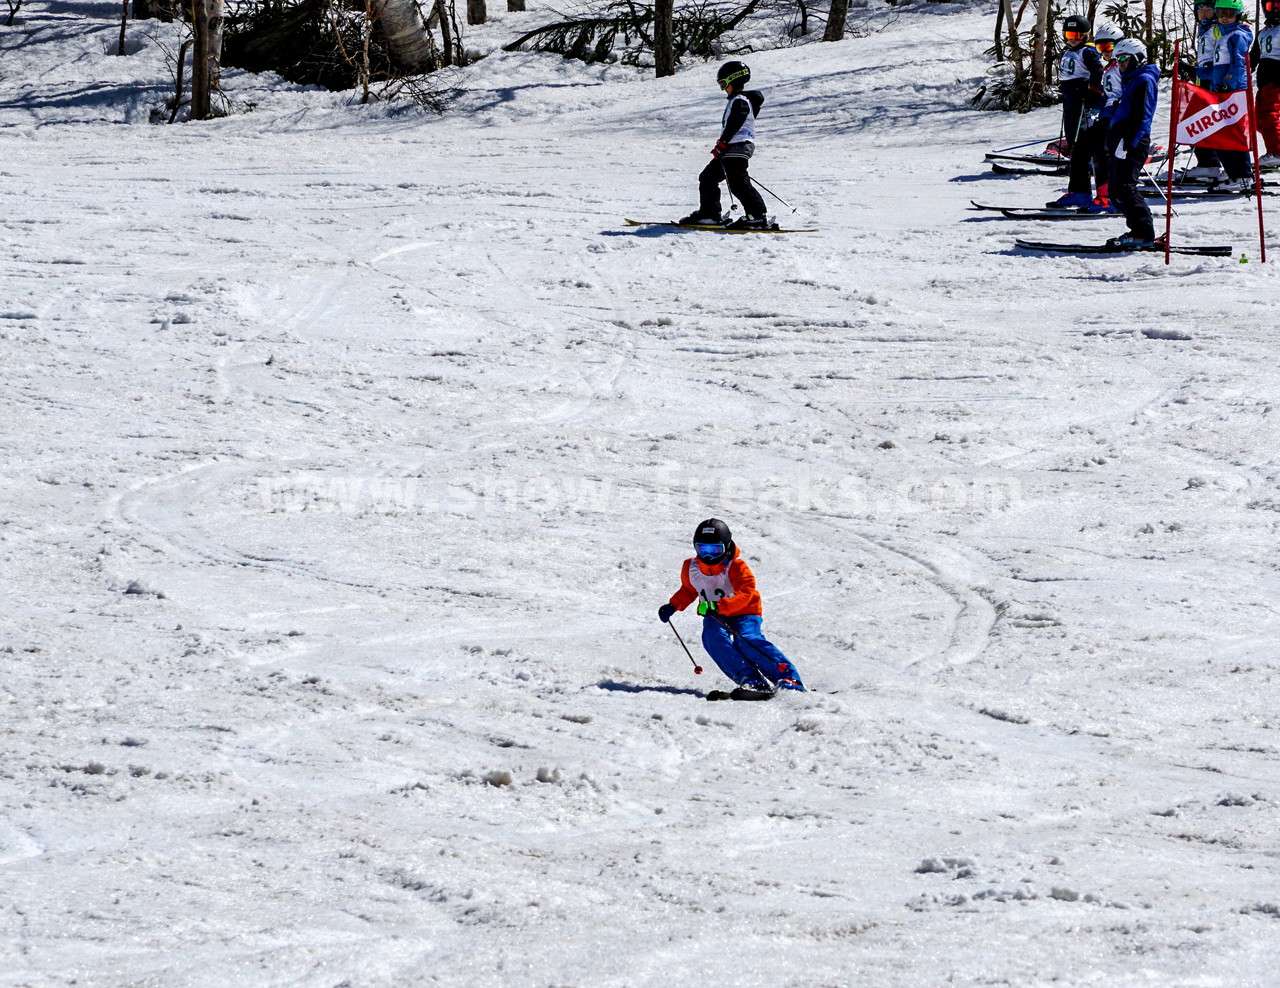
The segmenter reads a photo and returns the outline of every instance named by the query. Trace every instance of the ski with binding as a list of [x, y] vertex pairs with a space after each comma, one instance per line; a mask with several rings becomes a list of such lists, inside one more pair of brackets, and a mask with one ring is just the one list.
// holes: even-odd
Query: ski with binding
[[995, 174], [1006, 175], [1063, 175], [1069, 173], [1069, 162], [1061, 162], [1057, 163], [1047, 162], [1042, 165], [1036, 165], [1028, 162], [1016, 164], [1011, 162], [993, 161], [989, 162]]
[[748, 689], [743, 687], [738, 687], [731, 691], [714, 690], [707, 693], [706, 697], [707, 701], [724, 701], [728, 700], [739, 701], [765, 701], [771, 699], [777, 694], [773, 691], [765, 691]]
[[1122, 215], [1117, 212], [1101, 212], [1082, 209], [1038, 208], [1003, 208], [999, 211], [1007, 218], [1013, 219], [1048, 220], [1070, 220], [1093, 219], [1117, 216]]
[[[1212, 201], [1230, 201], [1250, 198], [1255, 192], [1251, 189], [1245, 192], [1228, 192], [1206, 187], [1202, 189], [1175, 186], [1172, 199], [1177, 202]], [[1158, 190], [1149, 187], [1142, 190], [1143, 197], [1148, 200], [1161, 201], [1165, 198], [1164, 185]], [[1277, 190], [1263, 188], [1260, 193], [1265, 196], [1273, 196], [1280, 194]]]
[[732, 229], [727, 226], [695, 224], [683, 224], [672, 221], [637, 221], [630, 219], [624, 219], [627, 225], [636, 227], [653, 226], [685, 230], [735, 234], [762, 233], [786, 234], [793, 233], [814, 233], [819, 232], [818, 228], [782, 228], [775, 223], [767, 228], [757, 229]]
[[[1023, 250], [1045, 253], [1077, 255], [1117, 254], [1136, 253], [1164, 253], [1166, 247], [1159, 243], [1143, 247], [1121, 245], [1112, 243], [1094, 244], [1058, 243], [1031, 241], [1019, 239], [1014, 242], [1016, 247]], [[1233, 249], [1230, 245], [1174, 245], [1169, 248], [1171, 253], [1198, 256], [1231, 256]]]

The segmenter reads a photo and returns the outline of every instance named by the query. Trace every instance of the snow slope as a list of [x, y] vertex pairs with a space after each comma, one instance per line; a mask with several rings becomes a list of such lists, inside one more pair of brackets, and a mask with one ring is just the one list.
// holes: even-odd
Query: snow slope
[[[1280, 985], [1280, 753], [1274, 265], [1259, 265], [1248, 204], [1180, 206], [1179, 236], [1231, 242], [1251, 260], [1020, 257], [1011, 240], [1046, 229], [968, 211], [970, 197], [1035, 205], [1058, 191], [1054, 179], [989, 177], [980, 153], [1057, 129], [1053, 109], [1022, 118], [970, 111], [991, 11], [913, 8], [871, 38], [755, 53], [750, 63], [768, 98], [755, 174], [823, 232], [781, 238], [631, 229], [621, 217], [666, 218], [690, 207], [720, 111], [711, 65], [688, 65], [672, 80], [541, 56], [496, 54], [467, 69], [455, 112], [428, 119], [230, 72], [227, 88], [256, 109], [205, 125], [145, 126], [168, 72], [153, 46], [113, 59], [113, 3], [33, 2], [0, 38], [0, 325], [3, 441], [0, 983], [7, 985], [914, 986], [933, 984], [1271, 986]], [[762, 584], [768, 629], [815, 691], [762, 704], [705, 704], [716, 671], [697, 677], [655, 609], [673, 591], [694, 523], [712, 513], [728, 520]], [[1106, 220], [1048, 233], [1094, 239], [1119, 231]], [[674, 621], [693, 645], [696, 618]]]

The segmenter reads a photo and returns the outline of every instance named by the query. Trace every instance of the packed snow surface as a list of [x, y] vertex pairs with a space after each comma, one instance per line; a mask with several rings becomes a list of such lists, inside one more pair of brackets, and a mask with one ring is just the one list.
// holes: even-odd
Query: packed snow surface
[[[1180, 204], [1175, 237], [1232, 244], [1243, 259], [1027, 256], [1011, 249], [1015, 236], [1096, 241], [1123, 230], [1116, 219], [1049, 226], [969, 210], [970, 199], [1034, 206], [1061, 192], [1060, 179], [992, 177], [983, 151], [1057, 133], [1055, 109], [1019, 117], [968, 108], [985, 72], [993, 8], [901, 7], [864, 38], [759, 51], [749, 61], [767, 100], [753, 173], [797, 211], [769, 200], [781, 220], [819, 234], [733, 236], [624, 226], [688, 212], [721, 114], [713, 64], [687, 63], [676, 77], [499, 51], [455, 75], [461, 97], [442, 118], [227, 72], [237, 113], [209, 124], [148, 125], [172, 81], [148, 23], [129, 26], [130, 56], [116, 57], [118, 3], [31, 2], [0, 36], [0, 417], [4, 446], [0, 636], [0, 984], [19, 986], [920, 986], [925, 985], [1280, 986], [1280, 757], [1276, 263], [1260, 264], [1252, 203]], [[704, 691], [729, 685], [700, 651], [691, 610], [673, 621], [707, 671], [700, 678], [655, 610], [674, 591], [696, 522], [725, 518], [761, 583], [767, 633], [794, 660], [812, 691], [757, 704], [705, 703]], [[548, 14], [493, 15], [494, 46]]]

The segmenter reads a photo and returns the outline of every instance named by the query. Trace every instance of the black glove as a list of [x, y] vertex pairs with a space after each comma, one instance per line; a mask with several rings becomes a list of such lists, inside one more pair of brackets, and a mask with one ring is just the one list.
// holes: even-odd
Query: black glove
[[663, 623], [667, 623], [676, 611], [675, 607], [669, 603], [660, 606], [658, 613], [659, 618]]

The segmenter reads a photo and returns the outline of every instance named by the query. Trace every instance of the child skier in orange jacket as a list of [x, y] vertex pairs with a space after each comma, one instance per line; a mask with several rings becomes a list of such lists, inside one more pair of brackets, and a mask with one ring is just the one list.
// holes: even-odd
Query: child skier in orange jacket
[[694, 534], [695, 556], [686, 560], [681, 570], [681, 586], [659, 610], [659, 619], [667, 623], [676, 611], [682, 611], [697, 599], [699, 615], [703, 615], [702, 644], [726, 676], [748, 691], [771, 692], [776, 689], [804, 690], [795, 667], [780, 650], [765, 638], [762, 631], [762, 605], [753, 574], [734, 543], [728, 526], [722, 521], [712, 518], [700, 524]]

